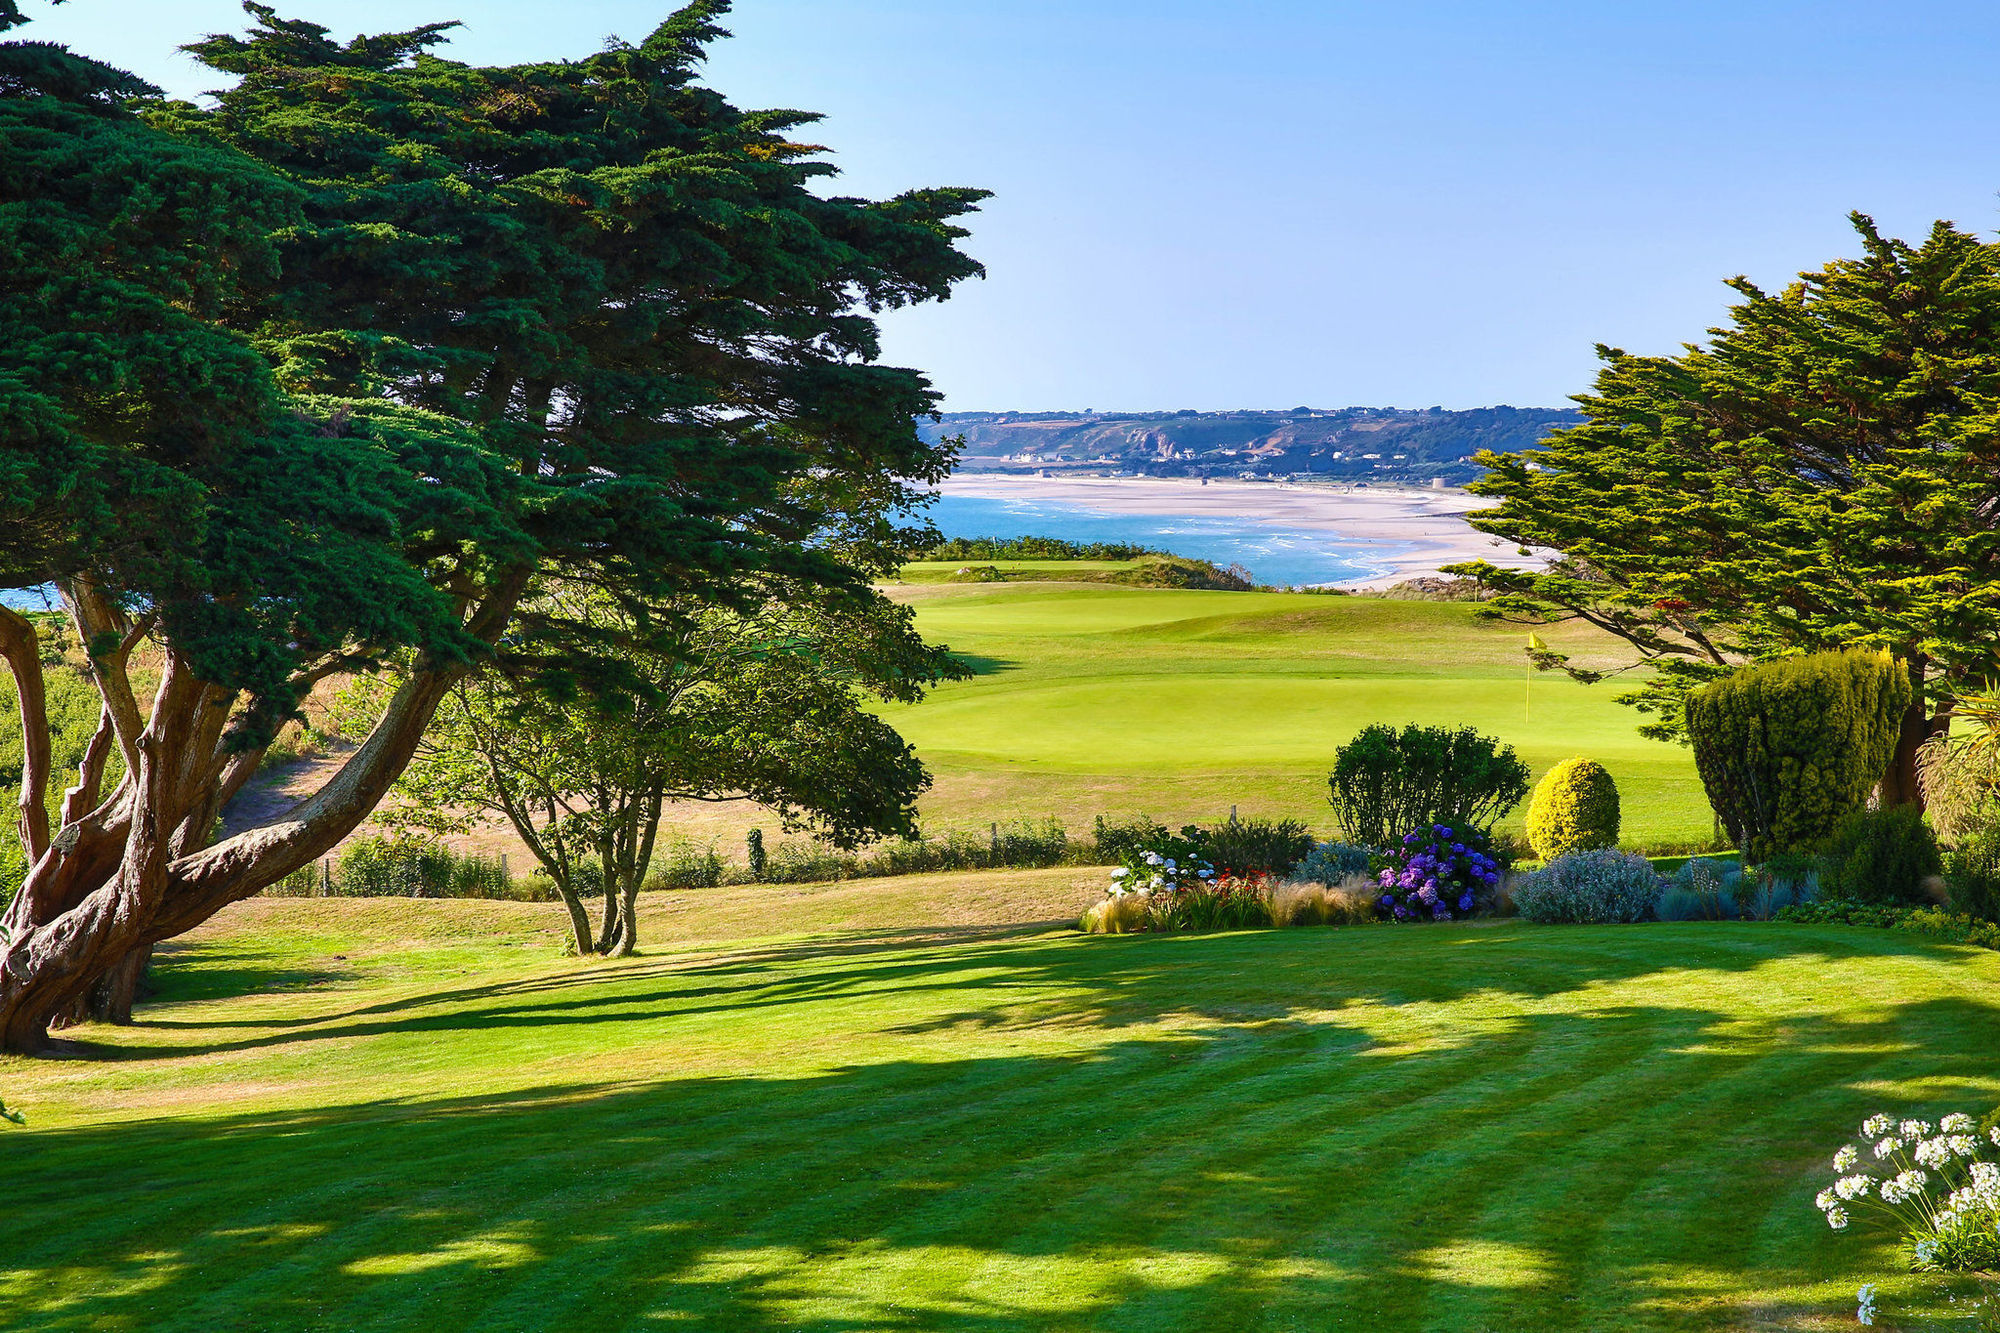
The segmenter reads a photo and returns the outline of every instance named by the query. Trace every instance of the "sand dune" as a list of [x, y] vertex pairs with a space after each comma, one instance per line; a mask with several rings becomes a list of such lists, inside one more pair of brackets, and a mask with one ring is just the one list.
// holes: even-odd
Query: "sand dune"
[[1358, 588], [1380, 587], [1436, 572], [1442, 565], [1483, 558], [1503, 567], [1528, 568], [1545, 564], [1544, 556], [1521, 557], [1517, 548], [1471, 528], [1465, 516], [1491, 503], [1461, 491], [1370, 488], [1348, 491], [1329, 485], [1198, 480], [1178, 478], [1048, 478], [973, 474], [950, 477], [940, 488], [946, 494], [1069, 504], [1112, 513], [1225, 516], [1326, 531], [1346, 541], [1380, 545], [1380, 553], [1370, 557], [1390, 572], [1346, 585]]

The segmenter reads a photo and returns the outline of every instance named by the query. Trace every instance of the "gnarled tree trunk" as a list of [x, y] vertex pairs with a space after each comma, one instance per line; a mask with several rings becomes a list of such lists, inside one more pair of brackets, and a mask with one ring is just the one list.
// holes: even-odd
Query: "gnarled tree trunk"
[[[86, 812], [77, 813], [98, 782], [109, 740], [93, 749], [65, 806], [63, 827], [49, 839], [4, 917], [10, 940], [0, 948], [0, 1050], [31, 1054], [46, 1049], [50, 1024], [93, 1018], [127, 1022], [153, 945], [186, 931], [325, 854], [367, 817], [403, 769], [444, 693], [467, 669], [462, 666], [416, 671], [398, 688], [371, 734], [324, 785], [290, 811], [213, 845], [208, 841], [222, 807], [254, 773], [262, 751], [238, 748], [229, 731], [245, 705], [234, 693], [201, 679], [169, 641], [150, 714], [143, 718], [125, 674], [125, 658], [150, 626], [129, 624], [82, 579], [62, 587], [81, 642], [118, 644], [92, 663], [109, 731], [127, 755], [127, 774], [114, 792]], [[490, 643], [497, 636], [527, 580], [522, 570], [477, 605], [466, 627]], [[46, 771], [21, 798], [45, 809]], [[313, 669], [298, 678], [300, 695], [327, 669]], [[45, 715], [37, 709], [23, 726], [47, 728]]]

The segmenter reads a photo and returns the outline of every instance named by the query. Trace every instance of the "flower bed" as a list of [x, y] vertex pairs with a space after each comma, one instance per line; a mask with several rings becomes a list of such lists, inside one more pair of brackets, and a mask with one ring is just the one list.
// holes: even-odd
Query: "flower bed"
[[1383, 913], [1396, 921], [1447, 920], [1467, 917], [1486, 903], [1500, 880], [1500, 865], [1490, 854], [1490, 842], [1480, 830], [1436, 824], [1407, 834], [1386, 856], [1376, 879], [1380, 890], [1377, 901]]

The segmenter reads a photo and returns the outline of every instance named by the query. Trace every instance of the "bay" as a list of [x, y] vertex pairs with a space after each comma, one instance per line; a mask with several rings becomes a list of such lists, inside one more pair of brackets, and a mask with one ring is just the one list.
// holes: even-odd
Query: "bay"
[[942, 494], [926, 512], [945, 537], [979, 538], [1048, 537], [1081, 542], [1132, 543], [1225, 567], [1236, 563], [1248, 569], [1257, 583], [1281, 586], [1343, 584], [1383, 576], [1394, 568], [1383, 557], [1404, 544], [1346, 539], [1328, 531], [1289, 526], [1246, 516], [1115, 513], [1057, 501]]

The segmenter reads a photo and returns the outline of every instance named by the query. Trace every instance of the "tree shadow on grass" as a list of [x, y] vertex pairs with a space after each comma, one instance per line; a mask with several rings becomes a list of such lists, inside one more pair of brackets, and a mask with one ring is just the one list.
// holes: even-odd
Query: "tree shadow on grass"
[[1482, 928], [1420, 927], [1107, 937], [1013, 935], [982, 926], [915, 944], [896, 932], [863, 932], [709, 956], [653, 959], [428, 991], [315, 1016], [291, 1014], [269, 1020], [140, 1016], [140, 1027], [156, 1031], [252, 1030], [256, 1035], [184, 1042], [74, 1042], [77, 1054], [143, 1061], [391, 1034], [655, 1023], [714, 1014], [743, 1015], [828, 1000], [910, 1000], [928, 994], [964, 995], [981, 1001], [885, 1028], [888, 1033], [1060, 1026], [1113, 1029], [1155, 1025], [1167, 1017], [1245, 1027], [1364, 1006], [1396, 1008], [1447, 1005], [1477, 994], [1526, 1003], [1651, 976], [1746, 973], [1781, 959], [1950, 958], [1966, 951], [1879, 930], [1717, 924], [1554, 928], [1505, 923]]
[[1692, 1329], [1800, 1326], [1874, 1271], [1867, 1246], [1829, 1236], [1809, 1204], [1833, 1141], [1867, 1110], [1911, 1110], [1879, 1092], [1888, 1083], [1947, 1089], [1990, 1079], [2000, 1006], [1958, 997], [1879, 1007], [1862, 1018], [1650, 1004], [1520, 1015], [1424, 1048], [1385, 1047], [1335, 1023], [1303, 1021], [1119, 1037], [1080, 1053], [882, 1061], [794, 1077], [674, 1079], [635, 1086], [583, 1078], [526, 1091], [25, 1132], [5, 1144], [10, 1250], [0, 1324], [19, 1329], [805, 1329], [820, 1333], [913, 1329], [974, 1333], [1035, 1329]]

